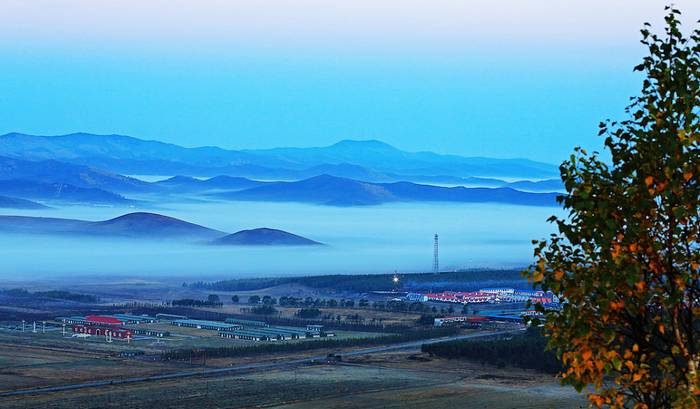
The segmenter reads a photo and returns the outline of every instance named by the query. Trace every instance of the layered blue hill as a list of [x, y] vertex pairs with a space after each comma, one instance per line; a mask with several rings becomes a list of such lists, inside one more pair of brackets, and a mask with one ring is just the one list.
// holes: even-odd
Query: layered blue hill
[[548, 180], [534, 181], [519, 181], [508, 183], [506, 186], [516, 189], [535, 191], [560, 191], [564, 189], [563, 182], [559, 179], [546, 179]]
[[524, 192], [508, 188], [480, 188], [446, 187], [418, 184], [407, 182], [385, 183], [372, 183], [324, 175], [296, 182], [276, 182], [245, 190], [215, 194], [216, 197], [232, 200], [267, 201], [288, 201], [340, 206], [373, 205], [390, 202], [402, 202], [421, 201], [475, 203], [501, 203], [537, 206], [555, 206], [557, 193], [538, 193]]
[[271, 201], [290, 201], [343, 206], [362, 205], [371, 205], [398, 200], [395, 196], [381, 185], [324, 175], [295, 182], [276, 182], [258, 187], [235, 192], [218, 193], [216, 197], [238, 200]]
[[45, 209], [48, 207], [36, 202], [24, 199], [4, 196], [0, 196], [0, 208], [11, 209]]
[[53, 234], [126, 237], [139, 238], [162, 239], [189, 239], [210, 240], [225, 235], [225, 233], [178, 219], [158, 214], [137, 212], [123, 215], [109, 220], [95, 222], [82, 220], [54, 218], [14, 216], [0, 216], [0, 231], [7, 232], [33, 234]]
[[263, 245], [267, 246], [316, 245], [321, 243], [284, 231], [266, 228], [261, 228], [241, 231], [231, 234], [175, 218], [155, 213], [137, 212], [123, 215], [112, 219], [101, 221], [89, 221], [73, 219], [19, 216], [0, 216], [0, 233], [12, 233], [36, 235], [46, 235], [108, 237], [117, 237], [135, 239], [166, 240], [183, 240], [205, 244], [228, 245]]
[[97, 188], [83, 188], [60, 182], [52, 183], [37, 182], [30, 180], [0, 180], [0, 194], [25, 199], [70, 203], [93, 204], [117, 204], [124, 205], [133, 203], [132, 201], [118, 194], [107, 191]]
[[209, 239], [220, 237], [226, 233], [196, 224], [188, 222], [175, 218], [154, 213], [140, 212], [136, 212], [117, 217], [106, 221], [94, 222], [89, 226], [90, 230], [102, 235], [129, 236], [145, 238], [182, 238]]
[[153, 184], [172, 192], [180, 192], [184, 193], [191, 192], [200, 192], [216, 190], [237, 190], [250, 188], [260, 186], [266, 183], [262, 182], [240, 177], [235, 177], [222, 175], [206, 179], [201, 179], [185, 176], [177, 176], [164, 180], [156, 182]]
[[383, 174], [391, 173], [403, 176], [450, 176], [454, 177], [501, 176], [528, 178], [541, 178], [557, 176], [558, 172], [554, 165], [523, 159], [501, 159], [438, 154], [430, 152], [406, 152], [379, 141], [358, 141], [348, 140], [324, 147], [300, 148], [281, 148], [258, 150], [230, 150], [214, 147], [186, 148], [182, 146], [118, 135], [96, 135], [81, 133], [58, 136], [40, 136], [13, 133], [0, 136], [0, 155], [23, 159], [38, 160], [52, 159], [70, 163], [88, 165], [124, 174], [166, 174], [211, 175], [224, 174], [262, 178], [294, 179], [309, 176], [309, 172], [323, 172], [324, 167], [331, 173], [342, 176], [368, 178], [375, 174], [381, 180]]
[[49, 184], [56, 183], [66, 184], [81, 188], [94, 188], [108, 191], [123, 192], [140, 192], [152, 190], [152, 185], [134, 178], [123, 176], [87, 166], [71, 164], [55, 160], [46, 160], [34, 161], [0, 156], [0, 180], [13, 180], [20, 179]]
[[38, 234], [44, 235], [65, 234], [85, 234], [90, 231], [89, 227], [92, 222], [80, 220], [44, 217], [16, 216], [3, 216], [0, 216], [0, 232], [7, 233]]
[[292, 168], [305, 168], [322, 164], [352, 164], [376, 171], [397, 173], [405, 176], [414, 175], [422, 175], [427, 176], [440, 175], [464, 177], [475, 176], [497, 176], [544, 177], [557, 175], [557, 168], [552, 165], [525, 159], [501, 159], [438, 154], [431, 152], [405, 152], [381, 141], [373, 140], [345, 140], [326, 147], [304, 148], [277, 148], [265, 150], [244, 150], [243, 152], [264, 158], [268, 161], [260, 163], [266, 167], [275, 161]]
[[321, 243], [281, 230], [266, 228], [256, 228], [258, 229], [244, 230], [213, 240], [212, 244], [219, 245], [243, 245], [266, 246], [298, 246], [321, 245]]

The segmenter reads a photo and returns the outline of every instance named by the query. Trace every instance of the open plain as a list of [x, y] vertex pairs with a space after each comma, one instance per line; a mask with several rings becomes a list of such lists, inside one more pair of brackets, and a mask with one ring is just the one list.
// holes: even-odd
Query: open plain
[[[9, 408], [43, 407], [48, 408], [139, 408], [152, 407], [185, 408], [192, 407], [225, 408], [275, 407], [286, 408], [436, 408], [451, 407], [504, 409], [509, 408], [586, 408], [586, 400], [570, 388], [561, 387], [553, 377], [519, 369], [483, 366], [463, 361], [436, 359], [412, 350], [374, 355], [349, 358], [343, 363], [321, 363], [217, 377], [196, 377], [175, 381], [171, 380], [70, 391], [30, 396], [0, 398], [0, 407]], [[116, 373], [137, 372], [141, 368], [138, 364], [127, 365], [121, 363], [113, 365]], [[63, 365], [76, 368], [76, 363], [66, 358]]]

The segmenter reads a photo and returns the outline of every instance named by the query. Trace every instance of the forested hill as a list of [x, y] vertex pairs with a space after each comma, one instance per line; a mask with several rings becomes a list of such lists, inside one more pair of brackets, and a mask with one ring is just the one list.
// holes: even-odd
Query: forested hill
[[[393, 274], [367, 274], [365, 275], [332, 275], [268, 278], [260, 278], [238, 279], [209, 282], [196, 282], [183, 284], [189, 288], [223, 291], [252, 291], [282, 285], [296, 284], [313, 288], [360, 292], [392, 290], [393, 286], [392, 280]], [[522, 278], [518, 269], [496, 270], [488, 270], [484, 269], [453, 272], [400, 274], [400, 289], [404, 291], [441, 291], [445, 290], [464, 291], [471, 291], [486, 287], [503, 286], [521, 288], [529, 288], [526, 280]]]

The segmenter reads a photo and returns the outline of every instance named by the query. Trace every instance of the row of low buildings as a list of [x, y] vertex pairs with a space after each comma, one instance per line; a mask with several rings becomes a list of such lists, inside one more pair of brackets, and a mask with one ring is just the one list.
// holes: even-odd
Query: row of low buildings
[[202, 320], [190, 319], [179, 319], [171, 321], [171, 325], [181, 327], [194, 328], [199, 329], [219, 331], [231, 331], [243, 328], [241, 325], [217, 321]]
[[170, 336], [170, 332], [152, 328], [140, 327], [135, 327], [136, 324], [149, 323], [157, 322], [157, 319], [146, 315], [140, 316], [124, 314], [116, 314], [112, 315], [95, 315], [81, 316], [59, 317], [55, 320], [69, 325], [71, 325], [72, 333], [79, 334], [101, 336], [108, 336], [112, 338], [124, 339], [128, 340], [133, 339], [134, 335], [138, 335], [162, 338]]
[[156, 317], [124, 314], [114, 314], [110, 315], [98, 315], [59, 317], [55, 320], [72, 326], [73, 333], [91, 335], [103, 335], [117, 338], [132, 339], [134, 335], [138, 335], [154, 337], [170, 337], [170, 332], [147, 326], [136, 326], [136, 324], [145, 324], [159, 322], [166, 322], [173, 326], [180, 327], [214, 331], [218, 331], [220, 337], [225, 338], [258, 341], [279, 341], [310, 338], [333, 337], [334, 333], [324, 330], [322, 325], [309, 325], [301, 327], [272, 326], [265, 322], [235, 318], [229, 318], [224, 321], [218, 321], [191, 319], [185, 316], [169, 314], [157, 314]]
[[504, 324], [513, 325], [522, 325], [524, 322], [524, 315], [519, 315], [482, 315], [464, 316], [442, 317], [434, 319], [434, 325], [437, 327], [450, 326], [458, 326], [470, 328], [481, 328], [487, 326], [500, 326]]
[[145, 315], [113, 314], [111, 315], [95, 315], [81, 316], [59, 317], [55, 320], [68, 324], [77, 324], [96, 325], [100, 324], [107, 325], [130, 325], [146, 323], [152, 323], [157, 322], [157, 318]]
[[217, 321], [186, 319], [175, 319], [171, 321], [172, 325], [176, 326], [218, 331], [221, 338], [236, 339], [254, 341], [280, 341], [311, 338], [330, 337], [334, 336], [333, 332], [324, 331], [322, 325], [308, 325], [305, 327], [272, 326], [267, 323], [260, 321], [247, 320], [235, 318], [228, 318], [225, 322]]
[[330, 337], [334, 336], [333, 332], [324, 331], [320, 325], [310, 325], [305, 328], [297, 327], [264, 326], [252, 326], [229, 332], [220, 332], [219, 337], [226, 338], [257, 341], [280, 341], [311, 338]]
[[431, 301], [465, 304], [492, 303], [504, 303], [527, 302], [547, 304], [552, 304], [557, 302], [556, 297], [550, 292], [546, 292], [539, 290], [521, 290], [510, 288], [486, 288], [471, 292], [456, 292], [446, 291], [438, 293], [432, 293], [422, 294], [412, 293], [407, 295], [407, 299], [424, 302]]

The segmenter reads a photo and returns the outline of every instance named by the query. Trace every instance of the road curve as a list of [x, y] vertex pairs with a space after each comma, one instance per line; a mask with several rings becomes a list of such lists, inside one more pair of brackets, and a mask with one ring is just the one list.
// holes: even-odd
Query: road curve
[[[325, 359], [327, 355], [320, 355], [311, 357], [284, 360], [272, 362], [250, 364], [200, 370], [191, 370], [151, 376], [116, 379], [48, 387], [43, 387], [21, 390], [4, 392], [0, 393], [0, 397], [5, 397], [40, 394], [115, 385], [129, 384], [153, 381], [167, 380], [199, 376], [206, 376], [255, 370], [270, 369], [303, 364]], [[485, 332], [456, 336], [429, 339], [376, 347], [353, 350], [341, 353], [342, 357], [367, 355], [416, 348], [424, 344], [431, 344], [477, 338], [519, 332], [516, 330], [495, 332]]]

